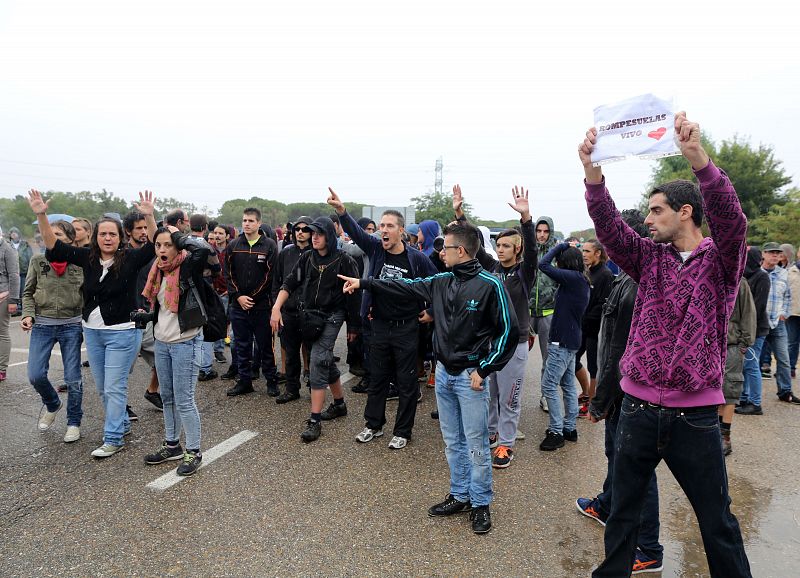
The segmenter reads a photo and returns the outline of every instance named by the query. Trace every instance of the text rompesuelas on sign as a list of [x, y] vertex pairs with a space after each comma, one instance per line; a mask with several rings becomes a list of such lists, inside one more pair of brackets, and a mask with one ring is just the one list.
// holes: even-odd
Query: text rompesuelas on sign
[[680, 151], [674, 137], [674, 102], [672, 98], [662, 99], [651, 94], [647, 94], [624, 100], [618, 103], [600, 106], [594, 109], [594, 125], [597, 130], [597, 139], [591, 158], [594, 166], [622, 160], [631, 157], [647, 159], [678, 155]]

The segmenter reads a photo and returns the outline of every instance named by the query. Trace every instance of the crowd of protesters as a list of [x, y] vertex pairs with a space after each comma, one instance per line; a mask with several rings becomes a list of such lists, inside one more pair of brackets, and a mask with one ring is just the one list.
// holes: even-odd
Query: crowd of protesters
[[[300, 400], [303, 384], [310, 389], [310, 412], [299, 437], [307, 444], [321, 438], [322, 422], [347, 416], [345, 389], [334, 347], [342, 326], [346, 327], [349, 372], [361, 378], [351, 391], [367, 395], [363, 429], [353, 434], [358, 443], [370, 443], [384, 435], [388, 399], [399, 400], [389, 448], [400, 451], [410, 442], [424, 383], [433, 386], [451, 481], [447, 497], [427, 510], [431, 517], [469, 512], [473, 532], [491, 530], [492, 470], [508, 468], [514, 458], [529, 353], [538, 337], [543, 369], [535, 397], [550, 419], [539, 449], [551, 452], [578, 440], [576, 420], [604, 421], [607, 475], [600, 494], [575, 500], [578, 511], [605, 526], [606, 558], [593, 575], [620, 576], [662, 569], [655, 467], [664, 459], [697, 513], [712, 576], [750, 576], [737, 519], [730, 513], [724, 457], [733, 451], [733, 416], [763, 416], [762, 389], [776, 359], [776, 395], [781, 402], [800, 404], [793, 391], [800, 335], [800, 254], [790, 245], [746, 246], [746, 221], [731, 183], [702, 150], [699, 126], [680, 113], [675, 118], [676, 137], [699, 182], [671, 181], [651, 190], [647, 216], [636, 210], [617, 211], [600, 168], [590, 162], [597, 131], [590, 129], [578, 150], [585, 172], [586, 202], [598, 238], [560, 240], [550, 217], [532, 218], [527, 191], [514, 186], [510, 206], [519, 216], [519, 225], [492, 236], [467, 222], [460, 186], [453, 188], [453, 221], [406, 223], [402, 212], [386, 210], [378, 223], [351, 215], [337, 192], [329, 190], [330, 217], [296, 216], [289, 224], [264, 223], [259, 208], [247, 207], [235, 227], [175, 209], [156, 222], [152, 192], [142, 193], [132, 212], [122, 218], [48, 220], [46, 201], [38, 191], [28, 193], [45, 252], [37, 255], [14, 227], [0, 236], [0, 381], [5, 380], [10, 351], [9, 316], [21, 315], [21, 329], [31, 332], [28, 379], [43, 401], [37, 428], [50, 431], [66, 402], [66, 443], [79, 441], [82, 410], [81, 344], [86, 341], [88, 362], [105, 414], [103, 444], [90, 453], [104, 459], [122, 450], [134, 413], [127, 379], [139, 354], [151, 368], [145, 399], [164, 412], [164, 442], [143, 460], [147, 465], [179, 460], [178, 475], [193, 475], [202, 464], [200, 415], [195, 400], [197, 381], [229, 380], [228, 397], [248, 395], [262, 375], [267, 393], [280, 405]], [[50, 354], [59, 343], [65, 384], [57, 389], [48, 378]], [[212, 363], [225, 363], [228, 344], [232, 361], [220, 376]], [[279, 337], [281, 368], [276, 364], [275, 337]], [[705, 218], [711, 234], [706, 238], [700, 228]]]

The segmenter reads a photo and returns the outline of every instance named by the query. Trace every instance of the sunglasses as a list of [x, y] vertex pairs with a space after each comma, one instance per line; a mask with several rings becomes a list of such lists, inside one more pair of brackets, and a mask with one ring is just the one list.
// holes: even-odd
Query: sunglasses
[[294, 227], [294, 232], [298, 232], [311, 233], [313, 232], [311, 228], [306, 226], [307, 227]]

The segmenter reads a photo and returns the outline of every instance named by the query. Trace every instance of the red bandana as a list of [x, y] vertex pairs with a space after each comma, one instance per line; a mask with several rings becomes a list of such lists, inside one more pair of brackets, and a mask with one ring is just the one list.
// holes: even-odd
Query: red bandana
[[62, 277], [65, 272], [68, 264], [67, 262], [52, 262], [51, 260], [50, 264], [52, 268], [58, 277]]

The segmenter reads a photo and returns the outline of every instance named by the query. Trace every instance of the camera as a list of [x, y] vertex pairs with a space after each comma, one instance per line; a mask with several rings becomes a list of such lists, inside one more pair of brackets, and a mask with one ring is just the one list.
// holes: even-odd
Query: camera
[[130, 320], [135, 323], [135, 327], [138, 329], [145, 329], [148, 323], [152, 321], [154, 316], [152, 312], [139, 310], [130, 312]]

